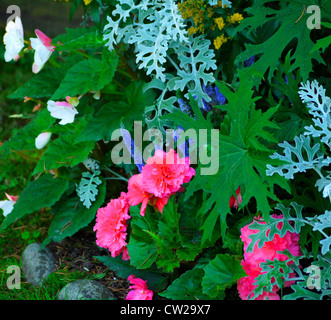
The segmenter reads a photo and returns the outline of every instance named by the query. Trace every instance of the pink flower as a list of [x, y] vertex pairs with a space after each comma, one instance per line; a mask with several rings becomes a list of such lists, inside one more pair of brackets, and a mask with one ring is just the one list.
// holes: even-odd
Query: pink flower
[[149, 290], [148, 291], [147, 282], [139, 278], [137, 278], [133, 275], [131, 275], [127, 278], [131, 285], [132, 284], [129, 288], [129, 289], [133, 289], [127, 294], [126, 300], [152, 300], [153, 295], [153, 291]]
[[189, 157], [185, 158], [180, 158], [172, 148], [168, 153], [161, 150], [156, 150], [154, 156], [148, 159], [146, 165], [143, 167], [142, 172], [143, 177], [142, 182], [143, 189], [149, 193], [159, 198], [165, 198], [169, 197], [180, 189], [183, 184], [189, 182], [195, 174], [195, 170], [190, 167]]
[[158, 150], [156, 151], [154, 156], [148, 159], [146, 165], [142, 168], [142, 173], [134, 175], [129, 179], [127, 196], [129, 204], [133, 206], [142, 203], [140, 213], [144, 217], [147, 205], [150, 204], [162, 213], [164, 206], [167, 204], [169, 197], [178, 192], [184, 191], [183, 190], [182, 184], [189, 182], [193, 175], [195, 175], [195, 170], [190, 167], [189, 158], [179, 158], [179, 157], [172, 148], [168, 153]]
[[242, 198], [241, 194], [240, 185], [236, 191], [236, 193], [237, 199], [235, 196], [231, 196], [230, 201], [229, 199], [229, 204], [230, 208], [235, 207], [233, 208], [238, 208], [239, 204], [242, 202]]
[[141, 174], [136, 174], [129, 179], [127, 196], [128, 202], [131, 206], [135, 206], [141, 203], [141, 207], [140, 212], [141, 216], [145, 216], [145, 211], [148, 203], [155, 207], [162, 213], [164, 207], [168, 201], [168, 197], [162, 198], [155, 197], [154, 195], [147, 192], [143, 189], [143, 181], [142, 183], [143, 175]]
[[145, 216], [145, 211], [149, 200], [152, 196], [147, 192], [142, 189], [142, 181], [143, 177], [142, 174], [137, 174], [132, 176], [129, 180], [128, 185], [128, 189], [127, 196], [128, 202], [131, 206], [135, 206], [141, 203], [142, 203], [141, 209], [140, 212], [141, 216]]
[[[253, 284], [256, 278], [261, 274], [262, 270], [260, 266], [260, 262], [266, 262], [267, 259], [272, 261], [276, 259], [280, 261], [285, 261], [289, 258], [287, 256], [277, 252], [287, 250], [293, 255], [298, 257], [301, 253], [299, 242], [299, 235], [293, 232], [286, 232], [283, 238], [276, 234], [273, 239], [273, 240], [265, 242], [262, 248], [258, 248], [257, 242], [255, 245], [252, 252], [247, 252], [247, 248], [251, 241], [253, 240], [248, 237], [251, 235], [258, 232], [258, 230], [249, 229], [249, 226], [254, 222], [252, 222], [241, 229], [241, 235], [240, 237], [244, 243], [244, 260], [242, 260], [242, 266], [248, 276], [241, 278], [238, 282], [238, 290], [239, 294], [242, 299], [248, 299], [248, 295], [255, 287]], [[265, 298], [272, 299], [278, 299], [279, 296], [275, 293], [280, 289], [275, 285], [272, 293], [263, 293], [262, 298], [261, 296], [255, 299], [260, 300]], [[290, 285], [294, 282], [287, 281], [284, 286]], [[280, 230], [282, 226], [281, 220], [277, 226]], [[274, 218], [281, 218], [282, 216], [271, 215]], [[258, 223], [265, 224], [264, 220]]]
[[55, 48], [55, 46], [51, 45], [51, 39], [42, 32], [36, 28], [35, 33], [37, 36], [37, 38], [30, 38], [31, 42], [31, 47], [35, 50], [33, 67], [32, 69], [33, 73], [37, 73], [42, 69], [43, 65], [47, 62]]
[[126, 193], [122, 192], [120, 197], [116, 199], [112, 199], [105, 207], [98, 209], [96, 219], [96, 223], [93, 229], [96, 233], [97, 240], [96, 242], [98, 246], [108, 249], [111, 253], [112, 257], [118, 256], [121, 253], [123, 253], [122, 258], [126, 260], [130, 259], [129, 255], [128, 255], [126, 239], [127, 233], [127, 220], [130, 219], [129, 212], [129, 205], [126, 197]]

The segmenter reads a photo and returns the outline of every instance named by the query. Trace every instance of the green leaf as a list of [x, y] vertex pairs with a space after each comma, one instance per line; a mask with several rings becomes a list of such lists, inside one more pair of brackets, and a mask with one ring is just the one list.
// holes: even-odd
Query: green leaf
[[31, 182], [27, 186], [22, 192], [14, 206], [13, 210], [5, 219], [2, 224], [0, 228], [2, 230], [8, 227], [12, 223], [26, 215], [35, 212], [40, 209], [44, 207], [50, 207], [54, 205], [60, 198], [62, 194], [66, 191], [69, 185], [68, 181], [61, 178], [54, 178], [54, 176], [50, 174], [46, 174]]
[[3, 156], [9, 154], [11, 150], [20, 150], [18, 151], [27, 150], [36, 150], [35, 144], [35, 140], [38, 135], [43, 132], [48, 130], [53, 124], [55, 120], [50, 114], [48, 110], [43, 110], [36, 115], [38, 116], [34, 119], [7, 141], [0, 147], [0, 152], [3, 152]]
[[51, 213], [54, 214], [54, 217], [48, 231], [48, 238], [44, 241], [43, 245], [46, 245], [52, 241], [56, 242], [64, 239], [73, 235], [82, 228], [87, 226], [95, 217], [97, 211], [101, 206], [105, 200], [106, 190], [106, 184], [102, 183], [99, 187], [99, 192], [96, 200], [90, 208], [86, 208], [76, 196], [70, 197], [64, 196], [61, 200], [52, 207]]
[[223, 291], [228, 287], [230, 287], [237, 282], [237, 280], [246, 275], [241, 265], [240, 259], [236, 256], [232, 256], [228, 254], [219, 254], [204, 267], [205, 274], [202, 280], [203, 293], [208, 294], [211, 298], [216, 297], [219, 293]]
[[132, 82], [125, 90], [122, 101], [111, 102], [103, 105], [95, 115], [89, 119], [88, 124], [81, 132], [75, 142], [90, 141], [97, 141], [104, 138], [110, 140], [113, 131], [120, 128], [121, 121], [124, 121], [126, 129], [127, 128], [131, 127], [133, 121], [143, 120], [144, 108], [154, 102], [154, 93], [150, 90], [144, 92], [144, 87], [145, 83], [141, 81]]
[[[268, 38], [258, 42], [246, 44], [246, 50], [237, 56], [237, 62], [243, 62], [247, 59], [253, 56], [259, 57], [259, 59], [249, 67], [245, 68], [244, 72], [248, 75], [255, 71], [263, 75], [268, 71], [268, 79], [270, 81], [279, 63], [279, 59], [282, 55], [287, 53], [286, 50], [289, 44], [295, 39], [297, 43], [292, 56], [293, 63], [291, 72], [299, 67], [304, 81], [308, 79], [309, 75], [313, 70], [313, 65], [312, 60], [315, 59], [320, 63], [324, 63], [323, 59], [318, 51], [311, 51], [315, 45], [310, 36], [311, 31], [307, 26], [307, 21], [308, 15], [303, 15], [300, 19], [300, 14], [308, 7], [316, 3], [312, 0], [288, 1], [277, 1], [279, 4], [279, 8], [275, 9], [268, 5], [274, 0], [263, 0], [255, 2], [251, 7], [247, 8], [248, 17], [242, 20], [240, 24], [236, 29], [236, 34], [241, 31], [247, 29], [248, 34], [258, 33], [261, 29], [266, 28], [273, 30]], [[257, 85], [261, 78], [257, 78]]]
[[179, 223], [180, 215], [177, 211], [178, 206], [175, 202], [175, 198], [173, 195], [168, 201], [162, 213], [160, 220], [158, 224], [159, 230], [158, 235], [163, 238], [164, 245], [170, 248], [176, 248], [180, 247]]
[[146, 269], [150, 267], [156, 259], [158, 255], [157, 248], [156, 244], [146, 231], [153, 231], [157, 230], [158, 218], [156, 214], [151, 214], [147, 206], [145, 217], [140, 216], [139, 209], [137, 206], [130, 206], [131, 224], [132, 229], [129, 241], [127, 246], [130, 258], [130, 263], [138, 269]]
[[82, 28], [72, 29], [66, 28], [66, 34], [57, 37], [52, 41], [55, 43], [57, 42], [62, 43], [55, 48], [59, 51], [68, 51], [76, 49], [77, 50], [98, 48], [103, 46], [103, 40], [101, 35], [99, 35], [95, 28]]
[[[272, 179], [266, 175], [266, 166], [272, 161], [270, 157], [271, 151], [265, 146], [270, 142], [274, 143], [274, 139], [268, 130], [275, 128], [275, 124], [270, 120], [276, 109], [271, 109], [263, 113], [255, 108], [257, 98], [253, 98], [252, 80], [244, 74], [240, 74], [240, 85], [235, 93], [224, 84], [218, 83], [220, 90], [228, 100], [228, 104], [217, 107], [227, 112], [230, 122], [229, 132], [220, 132], [219, 137], [219, 152], [212, 155], [213, 163], [207, 164], [200, 163], [196, 171], [196, 175], [187, 188], [186, 200], [190, 198], [196, 191], [203, 190], [206, 198], [199, 210], [198, 215], [205, 217], [202, 226], [203, 233], [202, 246], [211, 238], [216, 225], [219, 220], [221, 228], [221, 235], [224, 239], [227, 226], [226, 217], [230, 213], [229, 200], [233, 196], [240, 185], [243, 201], [241, 206], [246, 205], [251, 198], [255, 198], [258, 212], [259, 210], [266, 219], [271, 211], [269, 200], [279, 201], [273, 190], [275, 183], [286, 190], [290, 189], [285, 179], [279, 176]], [[203, 169], [211, 167], [218, 169], [212, 174], [202, 173]], [[178, 116], [177, 124], [183, 126], [181, 119]], [[189, 123], [189, 117], [185, 115], [186, 119], [185, 125]], [[201, 125], [207, 121], [200, 120]]]
[[54, 93], [60, 84], [66, 73], [66, 68], [48, 68], [43, 70], [39, 73], [30, 79], [21, 87], [9, 96], [10, 99], [22, 99], [25, 97], [37, 98], [51, 97]]
[[156, 263], [159, 268], [163, 268], [164, 272], [173, 272], [175, 268], [179, 267], [180, 263], [176, 255], [175, 251], [168, 247], [165, 240], [158, 235], [153, 233], [154, 232], [146, 231], [148, 234], [155, 242], [157, 249], [158, 256], [156, 260]]
[[163, 290], [166, 286], [168, 281], [167, 277], [163, 276], [160, 272], [155, 269], [151, 269], [151, 268], [143, 270], [137, 270], [134, 266], [130, 265], [130, 261], [126, 261], [119, 257], [114, 258], [109, 256], [97, 256], [93, 258], [95, 258], [103, 263], [116, 273], [117, 277], [126, 278], [130, 275], [134, 275], [138, 278], [140, 278], [147, 281], [147, 285], [150, 290], [154, 291], [158, 291]]
[[66, 75], [58, 88], [51, 98], [51, 100], [57, 100], [63, 98], [67, 96], [73, 96], [85, 94], [89, 91], [97, 91], [103, 89], [105, 85], [111, 82], [117, 67], [118, 60], [118, 56], [113, 53], [112, 57], [112, 61], [107, 61], [91, 58], [87, 60], [83, 60], [79, 62], [69, 69]]
[[195, 268], [195, 269], [187, 271], [178, 278], [172, 282], [172, 284], [164, 291], [158, 294], [161, 296], [174, 300], [208, 300], [211, 298], [202, 292], [202, 288], [201, 284], [202, 278], [204, 275], [204, 271], [200, 268]]
[[51, 142], [48, 146], [45, 152], [39, 161], [35, 169], [33, 174], [46, 170], [50, 170], [56, 168], [64, 166], [68, 166], [72, 167], [82, 162], [87, 158], [89, 153], [94, 147], [94, 142], [92, 141], [77, 143], [73, 143], [79, 132], [81, 127], [85, 125], [84, 121], [83, 121], [77, 125], [74, 131], [62, 135], [56, 139]]

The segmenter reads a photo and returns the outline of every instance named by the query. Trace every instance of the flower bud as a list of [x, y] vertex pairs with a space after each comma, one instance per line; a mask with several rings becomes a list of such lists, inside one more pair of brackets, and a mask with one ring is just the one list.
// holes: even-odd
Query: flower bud
[[42, 149], [50, 140], [52, 134], [50, 133], [52, 132], [44, 132], [40, 134], [39, 134], [35, 140], [35, 145], [37, 149]]

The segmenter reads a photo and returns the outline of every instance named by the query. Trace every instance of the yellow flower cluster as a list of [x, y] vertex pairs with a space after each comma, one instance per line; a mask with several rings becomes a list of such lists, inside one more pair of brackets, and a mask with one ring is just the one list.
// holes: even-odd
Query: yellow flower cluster
[[230, 40], [230, 37], [225, 37], [225, 36], [223, 33], [222, 35], [215, 38], [214, 41], [214, 45], [217, 50], [223, 45], [221, 44], [223, 44], [228, 41], [229, 38]]
[[243, 18], [242, 14], [236, 13], [235, 13], [232, 15], [227, 17], [227, 22], [231, 24], [236, 24], [234, 23], [238, 22], [240, 23]]
[[211, 7], [206, 5], [203, 0], [187, 0], [183, 2], [178, 4], [178, 8], [181, 13], [181, 14], [184, 19], [188, 19], [192, 18], [195, 26], [189, 28], [188, 33], [191, 34], [198, 32], [204, 33], [205, 26], [204, 22], [205, 22], [206, 17], [212, 17], [213, 13], [213, 11]]
[[93, 0], [84, 0], [84, 3], [86, 6], [90, 4]]
[[[222, 7], [222, 1], [218, 0], [217, 5], [213, 6], [207, 5], [204, 0], [186, 0], [178, 4], [178, 8], [181, 14], [184, 19], [193, 19], [193, 25], [188, 30], [189, 36], [198, 32], [205, 33], [206, 31], [206, 22], [212, 18], [212, 24], [210, 27], [211, 30], [216, 31], [214, 30], [222, 31], [226, 25], [240, 23], [243, 17], [240, 13], [235, 13], [226, 17], [226, 21], [222, 16], [214, 17], [214, 9], [217, 8]], [[214, 39], [214, 45], [216, 49], [220, 49], [221, 45], [228, 41], [229, 37], [226, 37], [223, 33]]]

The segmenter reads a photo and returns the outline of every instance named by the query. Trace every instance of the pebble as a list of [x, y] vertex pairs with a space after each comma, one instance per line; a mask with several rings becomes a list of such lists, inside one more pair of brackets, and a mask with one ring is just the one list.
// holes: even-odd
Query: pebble
[[107, 286], [96, 280], [80, 279], [82, 280], [77, 280], [72, 282], [68, 284], [59, 292], [58, 296], [58, 300], [115, 300], [117, 299], [111, 290]]
[[56, 270], [55, 261], [49, 248], [45, 247], [41, 249], [41, 244], [37, 243], [32, 243], [26, 247], [22, 255], [22, 268], [24, 276], [29, 283], [35, 286], [40, 286], [45, 278], [50, 274]]

